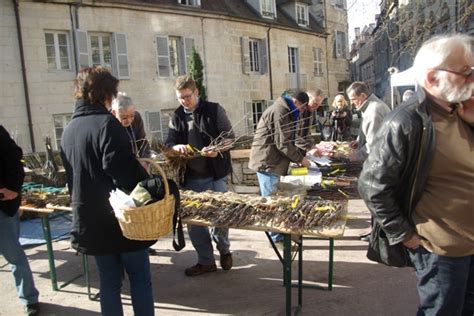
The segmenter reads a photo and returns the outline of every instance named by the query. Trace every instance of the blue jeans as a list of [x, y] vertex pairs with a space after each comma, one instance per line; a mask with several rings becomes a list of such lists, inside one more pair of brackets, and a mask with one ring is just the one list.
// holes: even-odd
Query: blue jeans
[[110, 255], [95, 256], [96, 263], [98, 267], [100, 278], [100, 302], [102, 315], [107, 316], [114, 316], [123, 315], [123, 311], [121, 299], [121, 291], [124, 268], [128, 276], [130, 282], [131, 296], [134, 313], [136, 315], [145, 316], [154, 315], [154, 305], [148, 248], [141, 250]]
[[[272, 173], [264, 172], [257, 172], [257, 176], [259, 184], [261, 195], [261, 196], [265, 197], [270, 195], [277, 189], [277, 185], [279, 182], [280, 176], [277, 175]], [[278, 242], [283, 241], [283, 235], [278, 233], [270, 232], [269, 234], [271, 237], [273, 241]]]
[[474, 255], [459, 257], [451, 257], [441, 256], [430, 252], [420, 246], [418, 249], [409, 249], [410, 259], [414, 265], [418, 281], [417, 287], [420, 300], [420, 304], [417, 315], [455, 315], [453, 316], [467, 315], [472, 316], [474, 313]]
[[0, 251], [11, 266], [14, 279], [18, 296], [23, 305], [33, 304], [38, 302], [39, 293], [35, 286], [32, 274], [27, 257], [19, 242], [19, 214], [17, 213], [12, 217], [8, 216], [0, 209]]
[[[198, 255], [198, 263], [202, 265], [208, 265], [215, 264], [213, 249], [211, 238], [216, 242], [217, 249], [221, 255], [224, 255], [230, 253], [229, 229], [216, 227], [212, 228], [210, 233], [208, 228], [204, 226], [188, 225], [188, 232], [192, 243]], [[211, 190], [217, 192], [227, 192], [226, 183], [226, 177], [216, 180], [210, 177], [211, 178], [206, 178], [186, 179], [185, 189], [192, 190], [196, 192], [202, 192], [207, 190]]]

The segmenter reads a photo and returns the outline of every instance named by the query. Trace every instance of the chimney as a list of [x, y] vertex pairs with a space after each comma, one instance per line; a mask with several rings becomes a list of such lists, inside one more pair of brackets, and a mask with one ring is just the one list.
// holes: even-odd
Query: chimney
[[354, 30], [356, 38], [357, 37], [361, 36], [360, 35], [360, 27], [355, 27]]

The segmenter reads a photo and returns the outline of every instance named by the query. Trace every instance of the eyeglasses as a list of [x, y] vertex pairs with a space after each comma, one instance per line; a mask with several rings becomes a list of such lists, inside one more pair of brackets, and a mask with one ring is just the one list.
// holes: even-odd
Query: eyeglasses
[[191, 94], [179, 96], [178, 97], [179, 100], [189, 100], [194, 94], [194, 90]]
[[435, 70], [442, 71], [443, 71], [464, 77], [466, 79], [467, 79], [472, 76], [473, 72], [473, 68], [472, 67], [462, 72], [459, 72], [447, 69], [437, 69]]

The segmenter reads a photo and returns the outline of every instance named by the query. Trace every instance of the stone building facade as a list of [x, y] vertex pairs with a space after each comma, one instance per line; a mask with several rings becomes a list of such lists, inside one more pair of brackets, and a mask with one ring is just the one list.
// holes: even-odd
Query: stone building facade
[[40, 1], [5, 0], [0, 2], [0, 68], [1, 88], [0, 121], [13, 135], [26, 152], [44, 150], [43, 142], [44, 136], [51, 136], [57, 148], [63, 129], [70, 119], [74, 104], [72, 96], [73, 82], [77, 70], [85, 66], [102, 65], [109, 68], [120, 80], [119, 90], [126, 92], [134, 101], [145, 122], [147, 133], [154, 141], [161, 141], [167, 134], [168, 114], [178, 106], [173, 88], [176, 77], [187, 72], [187, 63], [193, 46], [203, 59], [205, 76], [204, 82], [209, 100], [222, 104], [228, 113], [237, 135], [251, 135], [260, 115], [267, 106], [285, 90], [320, 88], [330, 96], [337, 94], [339, 83], [348, 79], [347, 44], [347, 14], [343, 1], [318, 1], [242, 0], [236, 1], [190, 0], [77, 1], [67, 0]]

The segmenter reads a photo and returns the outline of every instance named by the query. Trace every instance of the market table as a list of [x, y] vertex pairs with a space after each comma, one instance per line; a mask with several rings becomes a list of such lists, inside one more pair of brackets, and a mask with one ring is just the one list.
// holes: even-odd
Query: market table
[[[279, 200], [277, 196], [274, 201], [267, 204], [271, 198], [253, 197], [239, 197], [232, 193], [217, 193], [213, 192], [195, 193], [186, 191], [181, 193], [182, 198], [181, 205], [185, 209], [182, 213], [183, 223], [188, 224], [204, 226], [224, 227], [236, 229], [261, 231], [265, 232], [271, 244], [283, 266], [283, 283], [285, 287], [286, 305], [286, 314], [291, 316], [292, 306], [292, 283], [291, 279], [292, 265], [292, 256], [291, 247], [292, 235], [301, 236], [298, 243], [298, 279], [297, 283], [298, 293], [298, 304], [297, 311], [301, 310], [302, 306], [303, 270], [303, 236], [330, 239], [330, 262], [332, 259], [333, 239], [343, 236], [347, 217], [347, 200], [334, 201], [306, 200], [297, 198], [290, 206], [289, 202], [294, 200], [294, 198]], [[266, 208], [271, 204], [276, 218], [285, 212], [274, 208], [273, 202], [285, 204], [289, 217], [301, 219], [291, 223], [287, 222], [279, 223], [263, 220], [251, 210], [252, 207], [257, 209], [261, 207]], [[310, 229], [302, 224], [310, 216], [317, 216], [332, 206], [334, 208], [341, 208], [338, 217], [334, 217], [331, 224], [314, 226]], [[283, 235], [283, 257], [270, 237], [269, 232], [279, 233]], [[218, 209], [227, 207], [231, 208], [224, 212], [232, 215], [215, 215]], [[330, 267], [328, 288], [332, 287], [332, 271]], [[316, 215], [308, 211], [308, 209], [316, 210]], [[322, 207], [317, 203], [330, 203]], [[258, 218], [258, 220], [250, 224], [252, 218]], [[232, 201], [224, 205], [224, 200]], [[211, 209], [208, 211], [200, 211], [207, 208]], [[186, 207], [192, 210], [186, 212]]]
[[54, 291], [58, 291], [74, 281], [84, 275], [85, 277], [88, 290], [88, 295], [90, 299], [92, 296], [90, 292], [87, 256], [83, 255], [83, 273], [76, 276], [59, 286], [58, 285], [53, 246], [52, 242], [50, 224], [50, 220], [56, 216], [62, 216], [66, 212], [70, 212], [72, 211], [71, 207], [51, 205], [42, 208], [38, 207], [28, 206], [20, 206], [20, 211], [25, 212], [30, 212], [40, 215], [42, 227], [43, 235], [46, 242], [48, 261], [52, 288]]

